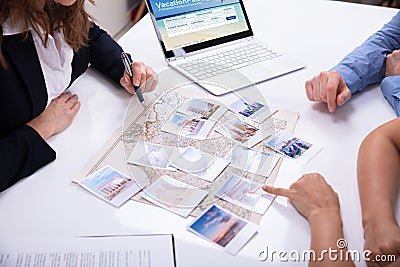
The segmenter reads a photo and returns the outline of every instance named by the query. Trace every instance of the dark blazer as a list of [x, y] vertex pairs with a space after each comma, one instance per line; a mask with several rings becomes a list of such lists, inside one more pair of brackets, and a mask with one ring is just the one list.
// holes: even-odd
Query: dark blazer
[[[25, 40], [22, 34], [3, 36], [1, 48], [7, 64], [7, 69], [0, 67], [0, 119], [1, 123], [0, 130], [0, 191], [4, 190], [23, 178], [30, 175], [40, 168], [54, 160], [56, 156], [55, 152], [38, 133], [25, 124], [43, 112], [46, 106], [48, 97], [44, 78], [36, 50], [31, 35]], [[118, 83], [123, 74], [123, 66], [120, 59], [121, 47], [104, 31], [94, 24], [91, 28], [89, 34], [89, 44], [74, 54], [72, 65], [72, 76], [71, 83], [87, 70], [89, 63]]]

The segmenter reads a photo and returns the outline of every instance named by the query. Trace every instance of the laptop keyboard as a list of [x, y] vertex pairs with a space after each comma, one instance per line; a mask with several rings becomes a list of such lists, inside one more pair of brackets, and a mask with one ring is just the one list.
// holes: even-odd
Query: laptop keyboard
[[225, 51], [209, 55], [177, 65], [198, 79], [203, 80], [232, 70], [233, 69], [237, 69], [263, 61], [265, 61], [282, 55], [272, 50], [261, 44], [256, 43], [250, 45], [238, 47]]

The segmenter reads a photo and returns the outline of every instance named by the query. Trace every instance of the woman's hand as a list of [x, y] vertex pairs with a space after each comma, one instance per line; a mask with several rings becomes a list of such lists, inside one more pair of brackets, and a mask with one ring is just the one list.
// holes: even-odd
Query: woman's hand
[[354, 266], [351, 257], [338, 258], [334, 259], [327, 256], [326, 252], [332, 248], [339, 249], [335, 251], [341, 251], [342, 255], [347, 255], [347, 246], [339, 246], [339, 241], [344, 240], [342, 220], [340, 213], [340, 207], [338, 195], [320, 174], [315, 173], [304, 175], [297, 181], [291, 185], [289, 189], [277, 188], [266, 186], [262, 187], [266, 192], [277, 195], [288, 197], [295, 207], [308, 221], [310, 225], [311, 235], [311, 240], [310, 251], [313, 251], [317, 257], [310, 257], [309, 266], [327, 266], [331, 267], [336, 266], [344, 267], [349, 266]]
[[56, 134], [62, 131], [69, 126], [76, 115], [80, 108], [80, 103], [76, 94], [72, 95], [71, 91], [62, 94], [58, 97], [52, 100], [48, 107], [37, 117], [30, 121], [27, 125], [31, 127], [37, 131], [41, 136], [45, 140], [51, 136]]
[[313, 173], [311, 174], [305, 174], [287, 189], [281, 188], [276, 188], [268, 186], [263, 187], [264, 191], [276, 195], [288, 197], [297, 210], [307, 219], [309, 220], [316, 215], [328, 213], [340, 213], [340, 207], [338, 195], [319, 173]]
[[135, 90], [133, 85], [138, 86], [141, 88], [142, 93], [150, 92], [154, 90], [158, 82], [158, 77], [155, 71], [150, 67], [141, 62], [134, 62], [131, 66], [132, 71], [133, 75], [132, 82], [130, 76], [124, 70], [124, 76], [120, 79], [120, 83], [130, 94], [135, 94]]

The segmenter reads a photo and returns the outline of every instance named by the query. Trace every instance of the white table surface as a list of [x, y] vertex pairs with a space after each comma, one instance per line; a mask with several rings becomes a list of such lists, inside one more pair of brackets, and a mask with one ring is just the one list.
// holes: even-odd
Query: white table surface
[[[128, 94], [121, 90], [94, 70], [90, 69], [72, 85], [71, 91], [79, 95], [82, 105], [81, 109], [71, 126], [48, 141], [57, 152], [57, 160], [0, 194], [0, 237], [19, 236], [31, 237], [150, 233], [172, 233], [176, 236], [177, 260], [179, 266], [264, 266], [270, 262], [260, 262], [257, 258], [258, 252], [268, 246], [269, 250], [300, 251], [308, 249], [310, 240], [308, 224], [285, 199], [279, 198], [267, 212], [260, 223], [259, 232], [236, 257], [232, 256], [186, 231], [186, 226], [193, 218], [185, 219], [159, 208], [132, 201], [117, 209], [86, 192], [71, 183], [72, 179], [121, 124], [130, 99]], [[398, 11], [394, 9], [323, 0], [306, 0], [264, 1], [246, 0], [245, 4], [256, 36], [270, 45], [296, 57], [307, 64], [305, 69], [259, 84], [259, 88], [271, 105], [281, 109], [299, 112], [300, 118], [295, 130], [296, 135], [324, 148], [309, 164], [304, 165], [285, 159], [278, 174], [276, 185], [287, 187], [304, 173], [320, 172], [340, 195], [345, 235], [350, 249], [362, 251], [363, 245], [363, 231], [361, 225], [361, 216], [356, 177], [356, 162], [358, 147], [364, 137], [377, 126], [395, 117], [394, 112], [384, 98], [377, 85], [351, 97], [351, 101], [334, 114], [328, 112], [325, 104], [315, 104], [307, 100], [304, 87], [305, 81], [320, 72], [333, 66], [349, 52], [386, 23]], [[167, 69], [148, 15], [119, 40], [125, 50], [133, 53], [136, 60], [143, 61], [159, 72]], [[275, 260], [271, 266], [307, 266], [306, 262], [280, 262]], [[356, 266], [366, 266], [363, 261]]]

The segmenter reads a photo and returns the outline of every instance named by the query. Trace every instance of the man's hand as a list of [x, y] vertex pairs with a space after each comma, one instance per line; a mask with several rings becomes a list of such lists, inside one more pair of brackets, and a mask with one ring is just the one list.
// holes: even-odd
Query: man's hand
[[385, 77], [392, 76], [396, 76], [400, 75], [400, 50], [396, 50], [391, 53], [392, 54], [387, 55], [386, 60], [386, 64]]
[[51, 136], [56, 134], [62, 131], [69, 126], [76, 115], [80, 108], [80, 103], [76, 94], [72, 95], [71, 91], [62, 94], [58, 97], [52, 100], [48, 107], [37, 117], [30, 121], [27, 125], [31, 127], [37, 131], [41, 136], [45, 140]]
[[342, 105], [349, 100], [352, 94], [346, 83], [341, 76], [337, 71], [327, 72], [325, 71], [307, 81], [305, 85], [307, 96], [310, 101], [320, 102], [321, 101], [327, 103], [329, 112], [335, 112], [337, 107]]

